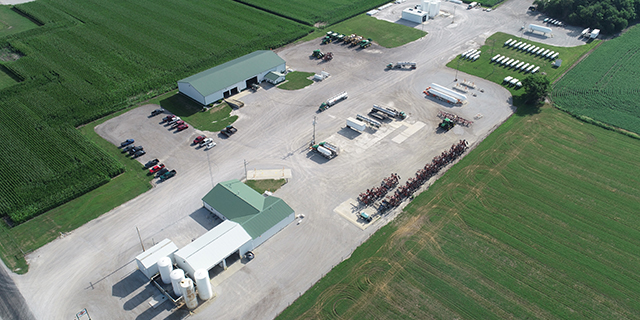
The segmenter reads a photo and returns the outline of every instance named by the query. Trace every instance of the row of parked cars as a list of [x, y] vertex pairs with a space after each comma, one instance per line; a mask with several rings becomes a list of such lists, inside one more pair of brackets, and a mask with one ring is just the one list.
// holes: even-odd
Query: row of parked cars
[[149, 170], [149, 174], [155, 174], [155, 177], [160, 179], [162, 181], [166, 180], [171, 178], [177, 174], [177, 170], [169, 170], [164, 164], [160, 163], [158, 159], [155, 159], [151, 160], [145, 164], [145, 168]]
[[184, 130], [188, 128], [189, 127], [181, 118], [174, 115], [168, 115], [162, 119], [162, 123], [168, 123], [171, 127], [171, 129], [176, 129], [178, 133], [179, 132]]
[[134, 143], [134, 139], [128, 139], [121, 143], [122, 153], [128, 153], [131, 158], [136, 158], [146, 154], [146, 152], [142, 146], [135, 146]]

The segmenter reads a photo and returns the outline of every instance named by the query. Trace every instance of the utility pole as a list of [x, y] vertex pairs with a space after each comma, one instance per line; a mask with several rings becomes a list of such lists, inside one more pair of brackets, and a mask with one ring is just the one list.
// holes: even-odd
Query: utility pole
[[313, 123], [312, 121], [313, 127], [313, 135], [311, 143], [311, 145], [314, 145], [316, 140], [315, 133], [317, 120], [317, 116], [314, 116]]
[[138, 227], [136, 227], [137, 233], [139, 237], [140, 242], [144, 253], [145, 250], [146, 251], [143, 244], [140, 234]]
[[247, 170], [247, 162], [248, 161], [244, 160], [243, 159], [244, 163], [245, 179], [249, 178], [248, 177]]
[[454, 3], [454, 11], [452, 19], [452, 23], [453, 25], [455, 18], [455, 14], [456, 6]]

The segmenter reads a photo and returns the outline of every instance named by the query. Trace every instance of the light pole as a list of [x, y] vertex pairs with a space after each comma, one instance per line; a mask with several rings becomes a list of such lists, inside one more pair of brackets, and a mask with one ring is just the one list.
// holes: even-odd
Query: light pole
[[315, 132], [317, 120], [317, 118], [315, 115], [312, 123], [313, 125], [313, 134], [311, 143], [312, 147], [315, 143]]
[[452, 19], [452, 23], [453, 25], [455, 18], [455, 14], [456, 6], [454, 3], [454, 11]]

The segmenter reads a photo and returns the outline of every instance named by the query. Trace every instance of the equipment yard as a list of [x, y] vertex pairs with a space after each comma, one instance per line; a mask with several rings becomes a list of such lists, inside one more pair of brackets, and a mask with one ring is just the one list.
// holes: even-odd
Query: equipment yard
[[[246, 106], [231, 113], [240, 117], [233, 125], [238, 131], [228, 138], [217, 132], [201, 132], [190, 126], [179, 133], [161, 122], [162, 116], [148, 117], [158, 105], [144, 105], [105, 122], [95, 130], [116, 147], [130, 137], [145, 148], [146, 154], [139, 157], [140, 167], [154, 158], [179, 174], [156, 185], [153, 189], [28, 255], [29, 271], [26, 275], [11, 275], [37, 319], [70, 319], [85, 307], [94, 319], [163, 319], [186, 316], [185, 309], [175, 310], [170, 302], [154, 303], [159, 293], [136, 268], [133, 260], [142, 250], [136, 227], [146, 249], [168, 237], [179, 247], [185, 246], [220, 222], [202, 206], [202, 198], [217, 182], [244, 178], [245, 170], [291, 169], [291, 179], [274, 194], [292, 206], [299, 218], [254, 251], [255, 259], [238, 261], [212, 279], [215, 298], [198, 307], [189, 318], [272, 319], [341, 261], [374, 232], [392, 219], [400, 210], [392, 209], [381, 215], [370, 207], [356, 211], [347, 205], [358, 205], [358, 195], [394, 174], [399, 176], [398, 186], [403, 186], [430, 162], [465, 139], [472, 148], [512, 114], [511, 95], [508, 90], [492, 82], [460, 73], [456, 82], [456, 70], [444, 66], [459, 53], [479, 46], [492, 33], [500, 31], [516, 34], [523, 19], [533, 19], [526, 11], [531, 1], [510, 0], [491, 13], [457, 7], [455, 24], [447, 17], [439, 16], [423, 26], [429, 35], [399, 48], [387, 49], [374, 44], [363, 50], [333, 43], [325, 44], [322, 51], [333, 52], [331, 62], [310, 58], [309, 54], [320, 46], [321, 38], [275, 50], [291, 70], [312, 72], [327, 71], [331, 77], [299, 90], [283, 90], [270, 86], [238, 98]], [[407, 118], [386, 118], [378, 129], [370, 126], [360, 133], [345, 126], [345, 119], [368, 114], [374, 105], [403, 111]], [[434, 82], [451, 89], [464, 78], [476, 84], [466, 94], [467, 104], [453, 105], [427, 96], [422, 92]], [[309, 148], [314, 132], [317, 143], [325, 141], [339, 147], [340, 155], [330, 160]], [[444, 111], [474, 125], [457, 125], [447, 132], [436, 131]], [[409, 72], [395, 72], [385, 67], [389, 61], [413, 61], [419, 66]], [[330, 97], [348, 90], [348, 98], [319, 113], [317, 108]], [[581, 41], [559, 36], [535, 41], [557, 45], [581, 45]], [[204, 133], [218, 144], [210, 150], [193, 146], [193, 140]], [[452, 9], [454, 4], [443, 1], [441, 11]], [[394, 6], [398, 8], [414, 5], [416, 1]], [[368, 223], [362, 217], [373, 218]], [[430, 178], [423, 187], [434, 181]]]

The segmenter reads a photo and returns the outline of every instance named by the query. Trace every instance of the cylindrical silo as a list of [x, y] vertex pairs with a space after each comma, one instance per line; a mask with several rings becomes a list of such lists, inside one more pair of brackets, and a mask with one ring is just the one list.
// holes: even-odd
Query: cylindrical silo
[[158, 260], [157, 264], [160, 274], [162, 280], [164, 284], [168, 284], [172, 282], [171, 281], [170, 274], [173, 269], [172, 263], [170, 258], [168, 257], [163, 257]]
[[213, 298], [213, 293], [208, 271], [205, 269], [200, 269], [194, 272], [194, 276], [199, 297], [203, 300], [207, 300]]
[[198, 303], [192, 279], [186, 278], [180, 282], [180, 285], [185, 302], [187, 306], [187, 308], [191, 309], [195, 309], [198, 305]]
[[171, 270], [170, 276], [173, 290], [176, 296], [179, 297], [182, 295], [181, 287], [180, 286], [180, 282], [185, 279], [184, 272], [184, 271], [180, 269], [176, 269], [172, 271]]

